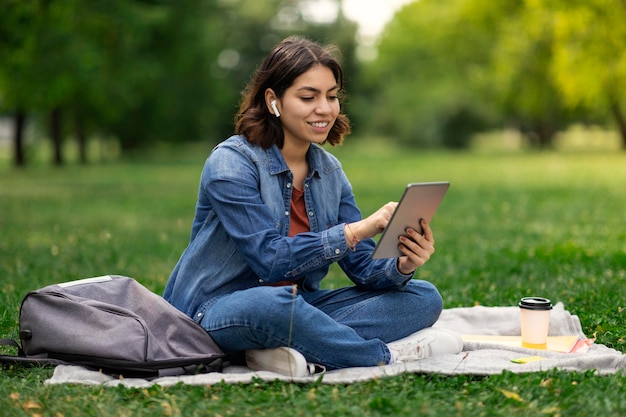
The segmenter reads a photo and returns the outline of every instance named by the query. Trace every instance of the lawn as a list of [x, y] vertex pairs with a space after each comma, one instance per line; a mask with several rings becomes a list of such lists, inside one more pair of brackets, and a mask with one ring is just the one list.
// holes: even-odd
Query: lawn
[[[580, 317], [585, 334], [610, 347], [626, 353], [625, 285], [626, 281], [626, 152], [522, 152], [458, 153], [395, 149], [384, 143], [354, 138], [340, 148], [330, 150], [342, 159], [364, 214], [368, 214], [387, 201], [396, 200], [407, 182], [449, 180], [452, 185], [433, 222], [437, 252], [417, 276], [436, 283], [448, 307], [515, 305], [521, 296], [538, 295], [563, 302], [568, 310]], [[0, 337], [16, 337], [20, 301], [27, 291], [53, 283], [103, 274], [119, 274], [133, 277], [160, 294], [169, 274], [187, 242], [200, 169], [209, 147], [142, 160], [107, 162], [85, 167], [74, 165], [59, 169], [40, 166], [21, 171], [0, 165], [0, 271], [3, 283], [0, 298]], [[599, 378], [593, 372], [571, 373], [557, 371], [520, 375], [509, 373], [488, 377], [465, 376], [409, 375], [344, 386], [286, 384], [281, 382], [215, 386], [136, 389], [75, 386], [44, 386], [43, 381], [51, 375], [51, 370], [15, 368], [1, 370], [0, 407], [3, 416], [180, 416], [203, 415], [236, 416], [404, 416], [427, 415], [499, 416], [520, 415], [573, 416], [626, 414], [625, 372]], [[349, 284], [335, 267], [324, 284], [330, 288]]]

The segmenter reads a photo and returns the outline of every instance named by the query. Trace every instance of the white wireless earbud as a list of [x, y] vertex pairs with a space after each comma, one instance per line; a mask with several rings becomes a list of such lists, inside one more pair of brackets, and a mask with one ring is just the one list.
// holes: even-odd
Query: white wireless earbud
[[272, 109], [273, 110], [276, 117], [280, 117], [280, 114], [277, 108], [276, 104], [276, 100], [272, 100], [270, 103], [270, 105]]

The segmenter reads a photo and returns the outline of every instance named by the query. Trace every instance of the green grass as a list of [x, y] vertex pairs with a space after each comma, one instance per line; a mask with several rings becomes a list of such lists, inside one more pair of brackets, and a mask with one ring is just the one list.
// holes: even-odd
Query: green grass
[[[364, 215], [388, 201], [397, 199], [405, 184], [412, 181], [450, 180], [452, 185], [433, 222], [437, 252], [418, 275], [437, 284], [448, 307], [514, 305], [522, 295], [539, 295], [563, 302], [568, 310], [580, 317], [586, 335], [597, 337], [597, 342], [626, 353], [625, 285], [626, 281], [626, 153], [452, 153], [394, 149], [381, 140], [374, 144], [355, 137], [342, 147], [331, 150], [341, 157]], [[3, 290], [0, 296], [0, 335], [16, 338], [19, 303], [27, 291], [57, 282], [111, 273], [132, 276], [157, 293], [162, 291], [169, 274], [187, 242], [200, 170], [208, 149], [196, 149], [190, 152], [149, 160], [57, 169], [40, 166], [22, 172], [0, 166], [0, 270]], [[218, 415], [223, 416], [416, 416], [475, 416], [544, 415], [549, 416], [626, 415], [625, 372], [609, 376], [553, 371], [522, 375], [509, 373], [488, 377], [467, 376], [407, 375], [345, 386], [301, 385], [259, 381], [253, 384], [137, 389], [72, 386], [44, 386], [43, 381], [51, 375], [51, 370], [15, 367], [0, 371], [0, 407], [2, 416], [154, 416]], [[330, 288], [348, 284], [335, 267], [324, 284]]]

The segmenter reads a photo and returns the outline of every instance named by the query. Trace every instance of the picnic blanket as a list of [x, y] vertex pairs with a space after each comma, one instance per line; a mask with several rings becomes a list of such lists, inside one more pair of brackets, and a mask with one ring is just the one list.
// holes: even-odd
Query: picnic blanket
[[[441, 355], [417, 361], [372, 367], [340, 369], [302, 378], [294, 378], [269, 372], [254, 372], [247, 368], [239, 366], [226, 367], [223, 372], [174, 377], [164, 377], [151, 380], [139, 379], [120, 379], [76, 366], [58, 366], [46, 384], [76, 384], [114, 386], [121, 384], [128, 387], [145, 387], [153, 385], [169, 386], [181, 383], [192, 385], [211, 385], [221, 383], [251, 383], [258, 379], [268, 381], [278, 380], [302, 383], [346, 384], [399, 375], [405, 373], [455, 375], [462, 374], [485, 375], [501, 374], [504, 370], [516, 373], [525, 373], [551, 370], [580, 371], [594, 370], [598, 376], [626, 371], [626, 354], [599, 344], [590, 344], [583, 353], [564, 353], [546, 350], [527, 349], [512, 343], [500, 343], [489, 337], [482, 339], [474, 335], [495, 336], [520, 336], [519, 308], [515, 307], [491, 307], [477, 306], [445, 309], [435, 326], [453, 330], [464, 336], [464, 351], [458, 354]], [[575, 339], [586, 340], [578, 317], [565, 310], [562, 303], [557, 303], [552, 311], [549, 333], [553, 336], [576, 336]], [[535, 357], [533, 362], [516, 364], [517, 359]]]

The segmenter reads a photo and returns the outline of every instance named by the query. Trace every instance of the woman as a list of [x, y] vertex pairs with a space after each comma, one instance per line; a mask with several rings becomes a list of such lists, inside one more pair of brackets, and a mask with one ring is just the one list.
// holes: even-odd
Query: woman
[[[348, 117], [340, 112], [340, 96], [343, 90], [343, 70], [330, 50], [302, 38], [290, 37], [279, 43], [264, 60], [245, 91], [236, 122], [236, 135], [219, 144], [207, 159], [202, 173], [190, 242], [173, 271], [164, 293], [166, 299], [201, 325], [225, 351], [234, 354], [245, 352], [249, 367], [299, 375], [307, 374], [307, 362], [320, 364], [329, 369], [385, 364], [443, 353], [459, 353], [463, 347], [458, 335], [430, 328], [442, 312], [442, 299], [435, 287], [428, 282], [411, 279], [415, 270], [426, 262], [434, 252], [434, 238], [430, 227], [423, 221], [423, 236], [410, 228], [397, 242], [403, 256], [396, 259], [373, 260], [374, 237], [384, 229], [398, 203], [388, 203], [364, 220], [355, 202], [351, 186], [337, 159], [318, 145], [326, 143], [337, 146], [350, 131]], [[320, 290], [320, 284], [333, 262], [337, 262], [355, 285], [337, 290]]]

